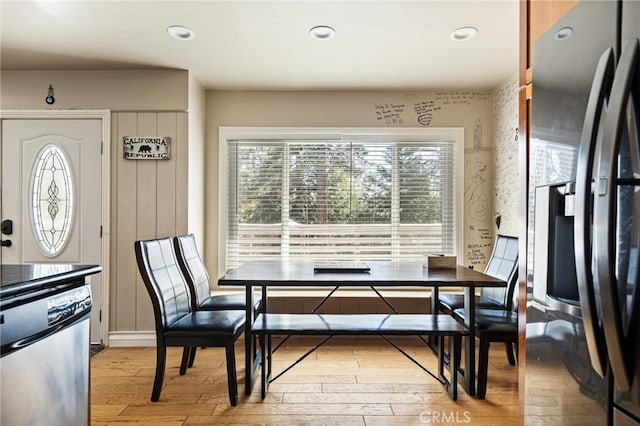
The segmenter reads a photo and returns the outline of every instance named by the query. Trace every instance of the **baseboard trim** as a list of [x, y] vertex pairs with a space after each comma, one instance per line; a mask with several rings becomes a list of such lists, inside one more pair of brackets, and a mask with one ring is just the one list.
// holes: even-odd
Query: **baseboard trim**
[[118, 331], [109, 332], [108, 346], [113, 347], [156, 347], [156, 334], [152, 331], [130, 331], [126, 332]]
[[[109, 334], [109, 338], [107, 346], [112, 347], [156, 347], [156, 336], [154, 331], [130, 331], [126, 332], [118, 331], [111, 331]], [[239, 339], [240, 340], [244, 339], [242, 335]]]

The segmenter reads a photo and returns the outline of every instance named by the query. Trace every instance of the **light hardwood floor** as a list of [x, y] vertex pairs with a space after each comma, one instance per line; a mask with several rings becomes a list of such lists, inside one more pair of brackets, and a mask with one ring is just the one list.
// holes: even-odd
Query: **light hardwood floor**
[[[257, 383], [251, 396], [244, 396], [244, 369], [242, 340], [236, 346], [240, 401], [236, 407], [229, 406], [223, 348], [198, 349], [195, 365], [183, 377], [178, 374], [181, 349], [169, 348], [163, 391], [158, 402], [149, 402], [155, 367], [155, 348], [107, 348], [91, 358], [91, 422], [92, 426], [111, 425], [238, 425], [453, 425], [518, 425], [518, 401], [517, 368], [507, 365], [503, 344], [492, 344], [487, 398], [483, 400], [467, 396], [460, 386], [458, 402], [451, 401], [442, 386], [394, 349], [378, 338], [352, 338], [336, 337], [272, 384], [266, 399], [262, 401]], [[274, 374], [304, 353], [317, 340], [307, 337], [291, 338], [274, 357]], [[434, 372], [436, 367], [435, 356], [417, 339], [395, 339], [405, 350]]]

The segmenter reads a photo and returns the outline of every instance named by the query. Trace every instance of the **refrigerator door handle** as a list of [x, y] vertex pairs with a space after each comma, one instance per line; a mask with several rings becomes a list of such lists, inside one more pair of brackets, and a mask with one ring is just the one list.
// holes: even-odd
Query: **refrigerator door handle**
[[625, 41], [611, 91], [609, 110], [605, 119], [597, 176], [597, 185], [594, 203], [594, 245], [596, 252], [596, 286], [599, 290], [602, 307], [602, 320], [609, 359], [617, 388], [622, 391], [630, 391], [632, 371], [633, 355], [625, 346], [624, 328], [616, 275], [616, 213], [618, 164], [617, 159], [623, 125], [626, 118], [627, 106], [635, 73], [638, 68], [640, 45], [636, 38]]
[[606, 374], [607, 358], [604, 337], [600, 324], [593, 281], [592, 266], [592, 237], [591, 233], [593, 200], [592, 189], [594, 156], [599, 139], [598, 134], [605, 104], [609, 96], [615, 71], [615, 61], [613, 48], [608, 48], [600, 57], [594, 77], [588, 101], [578, 156], [576, 175], [574, 237], [576, 272], [581, 310], [587, 347], [593, 369], [602, 377]]

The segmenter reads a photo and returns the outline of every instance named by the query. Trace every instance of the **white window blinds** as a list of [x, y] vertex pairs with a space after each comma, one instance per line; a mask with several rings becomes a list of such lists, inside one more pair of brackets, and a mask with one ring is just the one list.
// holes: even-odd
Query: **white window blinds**
[[226, 236], [226, 268], [232, 268], [246, 260], [420, 260], [423, 254], [431, 252], [456, 253], [456, 196], [454, 142], [443, 140], [415, 141], [357, 140], [316, 140], [284, 139], [280, 140], [236, 139], [227, 141]]

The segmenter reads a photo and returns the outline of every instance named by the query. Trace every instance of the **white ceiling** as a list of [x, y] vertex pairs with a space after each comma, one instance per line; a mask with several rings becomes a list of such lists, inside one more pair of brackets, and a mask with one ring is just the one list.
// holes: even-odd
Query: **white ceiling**
[[[49, 1], [16, 1], [0, 0], [0, 68], [34, 70], [176, 68], [189, 70], [204, 87], [211, 89], [285, 90], [378, 89], [493, 88], [517, 71], [518, 43], [518, 0], [493, 0], [340, 1], [304, 0], [274, 1]], [[189, 27], [197, 33], [194, 40], [174, 40], [167, 35], [166, 28], [174, 23]], [[450, 40], [449, 33], [454, 29], [469, 25], [477, 27], [480, 31], [475, 38], [464, 42]], [[309, 38], [308, 29], [321, 24], [333, 26], [337, 33], [334, 38], [322, 41]]]

